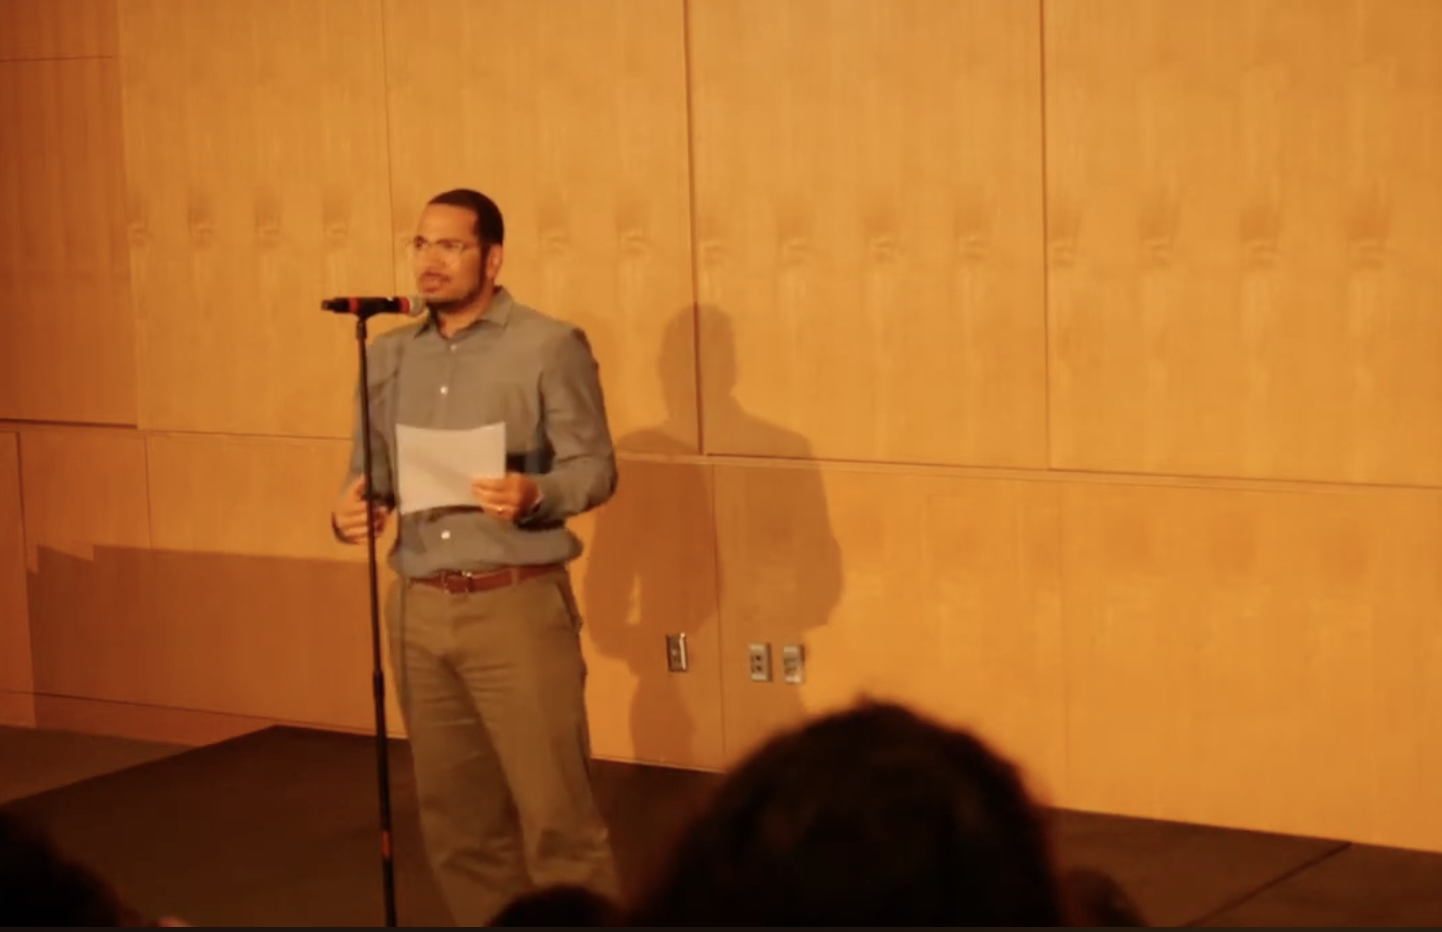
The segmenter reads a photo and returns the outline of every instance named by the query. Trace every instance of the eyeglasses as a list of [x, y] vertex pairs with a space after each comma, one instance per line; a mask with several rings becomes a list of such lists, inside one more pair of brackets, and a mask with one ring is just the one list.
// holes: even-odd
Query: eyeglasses
[[452, 239], [444, 239], [433, 242], [417, 235], [411, 242], [409, 248], [412, 253], [419, 255], [424, 255], [432, 248], [438, 249], [447, 258], [458, 256], [467, 249], [477, 247], [478, 244]]

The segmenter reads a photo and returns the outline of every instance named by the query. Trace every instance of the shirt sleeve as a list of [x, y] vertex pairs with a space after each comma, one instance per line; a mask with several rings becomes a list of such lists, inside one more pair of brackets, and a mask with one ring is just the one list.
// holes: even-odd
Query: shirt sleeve
[[540, 379], [545, 434], [554, 455], [550, 472], [534, 477], [541, 497], [526, 523], [548, 524], [566, 520], [603, 504], [614, 495], [617, 482], [616, 457], [607, 419], [598, 365], [584, 331], [571, 327], [552, 345]]
[[[370, 399], [371, 415], [372, 499], [388, 504], [394, 504], [395, 492], [390, 466], [390, 457], [383, 425], [384, 412], [387, 408], [384, 391], [390, 377], [382, 370], [388, 358], [374, 343], [368, 350], [367, 366], [370, 377]], [[342, 490], [364, 473], [360, 381], [358, 375], [353, 400], [352, 446]]]

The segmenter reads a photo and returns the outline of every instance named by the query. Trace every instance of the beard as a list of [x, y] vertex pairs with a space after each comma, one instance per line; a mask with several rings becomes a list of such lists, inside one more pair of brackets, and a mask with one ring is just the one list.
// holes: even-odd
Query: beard
[[426, 308], [432, 312], [443, 315], [465, 310], [484, 292], [484, 282], [469, 291], [459, 296], [446, 298], [440, 297], [426, 299]]

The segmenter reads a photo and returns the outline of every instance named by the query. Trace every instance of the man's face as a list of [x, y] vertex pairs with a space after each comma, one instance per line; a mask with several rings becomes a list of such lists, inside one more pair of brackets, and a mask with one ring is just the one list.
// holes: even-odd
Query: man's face
[[[413, 270], [418, 288], [430, 307], [439, 310], [462, 306], [474, 299], [495, 276], [482, 253], [475, 232], [475, 215], [466, 208], [440, 204], [426, 205], [421, 215], [413, 245]], [[497, 252], [499, 247], [492, 247], [492, 253]]]

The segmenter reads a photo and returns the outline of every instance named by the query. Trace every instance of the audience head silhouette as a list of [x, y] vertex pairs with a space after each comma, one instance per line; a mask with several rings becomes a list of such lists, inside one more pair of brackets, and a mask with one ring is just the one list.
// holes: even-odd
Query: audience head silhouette
[[1061, 881], [1073, 913], [1073, 925], [1096, 928], [1109, 927], [1143, 927], [1147, 924], [1138, 906], [1116, 880], [1106, 872], [1091, 868], [1077, 868], [1066, 872]]
[[609, 899], [584, 887], [562, 884], [541, 889], [518, 898], [507, 906], [489, 923], [488, 927], [527, 927], [574, 928], [611, 926], [618, 917], [618, 909]]
[[37, 828], [8, 813], [0, 812], [0, 927], [85, 926], [89, 927], [153, 925], [125, 905], [115, 891], [97, 874], [85, 866], [68, 858]]
[[1015, 768], [970, 734], [942, 726], [895, 705], [867, 702], [774, 738], [740, 766], [720, 787], [716, 797], [683, 837], [664, 874], [637, 905], [633, 925], [934, 925], [1064, 925], [1064, 911], [1044, 825]]

